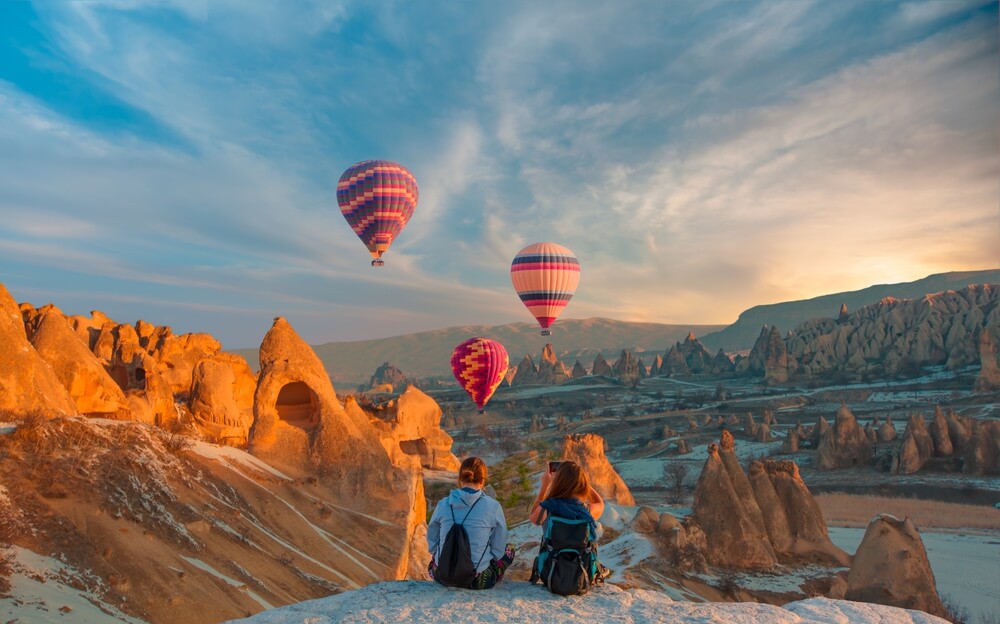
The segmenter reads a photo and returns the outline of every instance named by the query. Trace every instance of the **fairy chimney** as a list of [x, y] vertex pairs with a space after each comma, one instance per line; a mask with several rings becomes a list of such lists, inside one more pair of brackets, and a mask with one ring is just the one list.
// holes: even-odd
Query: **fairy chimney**
[[608, 502], [613, 502], [619, 505], [632, 506], [636, 504], [627, 486], [620, 476], [614, 469], [605, 455], [605, 440], [597, 434], [588, 433], [586, 434], [569, 434], [564, 437], [563, 452], [563, 459], [577, 462], [588, 476], [594, 489]]

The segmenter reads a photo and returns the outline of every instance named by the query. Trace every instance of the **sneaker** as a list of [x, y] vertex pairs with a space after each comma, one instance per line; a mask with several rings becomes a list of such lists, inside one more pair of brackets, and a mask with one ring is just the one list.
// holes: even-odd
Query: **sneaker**
[[603, 565], [602, 563], [598, 562], [597, 567], [596, 581], [602, 582], [608, 578], [613, 575], [613, 570]]

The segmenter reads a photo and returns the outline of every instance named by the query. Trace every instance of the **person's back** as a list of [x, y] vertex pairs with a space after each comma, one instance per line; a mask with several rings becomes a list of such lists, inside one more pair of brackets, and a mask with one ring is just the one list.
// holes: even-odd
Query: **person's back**
[[[507, 528], [503, 510], [499, 502], [485, 494], [482, 489], [485, 484], [486, 468], [481, 459], [473, 457], [465, 460], [460, 468], [459, 489], [454, 490], [435, 507], [427, 531], [428, 548], [432, 557], [428, 572], [432, 578], [444, 584], [454, 584], [451, 578], [451, 563], [442, 559], [443, 550], [449, 534], [456, 523], [462, 526], [468, 539], [468, 550], [474, 572], [474, 576], [467, 586], [471, 589], [485, 589], [491, 587], [501, 580], [514, 555], [514, 548], [507, 543]], [[447, 565], [448, 569], [442, 568], [439, 575], [438, 567]]]
[[541, 580], [552, 592], [564, 595], [585, 593], [592, 584], [610, 576], [611, 572], [597, 561], [597, 521], [604, 509], [603, 499], [590, 485], [586, 475], [578, 464], [569, 461], [556, 463], [558, 468], [543, 475], [540, 490], [530, 513], [531, 522], [544, 527], [539, 554], [532, 567], [532, 583]]

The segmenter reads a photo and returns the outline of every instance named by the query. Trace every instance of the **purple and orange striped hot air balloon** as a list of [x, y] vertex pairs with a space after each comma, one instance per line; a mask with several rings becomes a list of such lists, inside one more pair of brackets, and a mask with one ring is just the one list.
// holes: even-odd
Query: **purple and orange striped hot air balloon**
[[549, 327], [559, 315], [573, 296], [580, 279], [580, 265], [572, 251], [565, 247], [551, 242], [542, 242], [525, 247], [514, 258], [511, 267], [511, 277], [513, 285], [523, 303], [535, 317], [542, 329], [541, 335], [550, 335]]
[[366, 246], [373, 257], [372, 266], [382, 266], [384, 262], [381, 257], [412, 216], [418, 201], [418, 188], [416, 180], [410, 171], [397, 163], [381, 160], [370, 160], [357, 163], [343, 173], [337, 185], [337, 200], [341, 211], [353, 230]]
[[509, 362], [507, 351], [501, 343], [492, 339], [481, 337], [473, 337], [463, 342], [454, 349], [450, 360], [453, 374], [457, 380], [477, 405], [480, 413], [501, 382], [507, 370]]

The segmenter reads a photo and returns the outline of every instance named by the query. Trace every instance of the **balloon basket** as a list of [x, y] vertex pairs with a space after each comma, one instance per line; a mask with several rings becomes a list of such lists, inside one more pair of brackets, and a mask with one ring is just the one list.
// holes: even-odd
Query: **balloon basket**
[[477, 409], [477, 414], [483, 414], [485, 413], [485, 409], [479, 409], [478, 411]]
[[371, 261], [371, 266], [373, 267], [384, 266], [384, 261], [380, 259], [376, 259]]
[[543, 336], [549, 336], [551, 335], [551, 331], [547, 329], [544, 329], [539, 333]]

